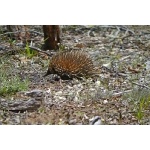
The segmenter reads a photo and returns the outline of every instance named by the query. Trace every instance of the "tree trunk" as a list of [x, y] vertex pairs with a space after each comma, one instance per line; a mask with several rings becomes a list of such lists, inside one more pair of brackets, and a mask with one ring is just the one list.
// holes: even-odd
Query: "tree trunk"
[[47, 49], [51, 50], [55, 50], [58, 49], [58, 43], [60, 43], [60, 30], [59, 25], [43, 25], [44, 39], [44, 48], [43, 46], [44, 50], [49, 50]]
[[10, 36], [13, 40], [20, 40], [24, 42], [25, 42], [25, 43], [30, 41], [30, 35], [29, 31], [26, 30], [28, 30], [28, 26], [24, 25], [7, 25], [7, 28], [8, 32], [13, 32], [15, 33], [11, 33]]

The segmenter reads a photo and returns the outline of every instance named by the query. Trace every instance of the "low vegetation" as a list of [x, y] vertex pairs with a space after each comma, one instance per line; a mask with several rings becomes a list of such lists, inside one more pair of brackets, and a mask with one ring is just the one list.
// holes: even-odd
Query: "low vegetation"
[[13, 94], [18, 93], [16, 92], [27, 90], [29, 83], [29, 81], [27, 79], [23, 80], [22, 81], [20, 77], [18, 76], [20, 75], [14, 74], [13, 69], [14, 66], [10, 63], [9, 62], [8, 57], [7, 59], [1, 58], [0, 61], [1, 62], [0, 65], [0, 96], [12, 95]]

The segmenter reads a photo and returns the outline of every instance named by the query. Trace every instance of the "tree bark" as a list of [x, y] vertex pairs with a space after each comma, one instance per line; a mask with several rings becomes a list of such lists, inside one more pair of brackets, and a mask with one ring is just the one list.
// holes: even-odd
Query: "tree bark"
[[28, 26], [26, 25], [7, 25], [7, 28], [8, 32], [13, 32], [15, 33], [11, 33], [10, 36], [13, 40], [20, 40], [24, 42], [25, 42], [25, 43], [30, 41], [30, 34], [28, 30]]
[[58, 43], [60, 43], [60, 30], [59, 25], [43, 25], [44, 39], [44, 48], [43, 46], [44, 50], [49, 50], [47, 49], [51, 50], [55, 50], [58, 49]]

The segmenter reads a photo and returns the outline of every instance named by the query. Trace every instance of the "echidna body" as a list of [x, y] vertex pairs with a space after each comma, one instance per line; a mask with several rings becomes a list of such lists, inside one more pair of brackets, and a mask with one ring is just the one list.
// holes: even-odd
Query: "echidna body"
[[49, 65], [48, 70], [45, 76], [49, 75], [50, 74], [56, 74], [60, 76], [61, 78], [66, 77], [64, 78], [69, 78], [71, 79], [75, 77], [77, 78], [84, 77], [88, 77], [92, 75], [94, 70], [94, 66], [92, 61], [86, 53], [82, 51], [72, 51], [68, 52], [61, 52], [57, 54], [52, 57]]

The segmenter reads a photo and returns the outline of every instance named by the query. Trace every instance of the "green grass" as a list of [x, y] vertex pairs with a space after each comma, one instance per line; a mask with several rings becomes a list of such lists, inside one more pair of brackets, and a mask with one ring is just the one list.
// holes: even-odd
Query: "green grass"
[[150, 106], [150, 91], [147, 89], [135, 89], [131, 92], [133, 93], [128, 94], [128, 98], [130, 102], [130, 103], [132, 106], [135, 113], [135, 116], [138, 120], [140, 124], [143, 124], [143, 120], [145, 116], [149, 115], [148, 113], [147, 115], [147, 110], [149, 110]]
[[17, 92], [25, 90], [28, 88], [29, 82], [26, 78], [26, 80], [21, 80], [21, 79], [18, 75], [14, 73], [12, 68], [15, 68], [11, 65], [13, 64], [10, 64], [8, 60], [5, 60], [5, 61], [1, 59], [0, 62], [0, 96], [3, 96], [15, 94]]
[[135, 116], [136, 114], [137, 119], [141, 122], [145, 115], [146, 115], [146, 111], [150, 105], [150, 93], [147, 89], [147, 92], [143, 91], [142, 90], [139, 96], [138, 103], [136, 107], [137, 112], [136, 112]]
[[36, 55], [37, 55], [37, 52], [36, 51], [29, 48], [29, 44], [27, 42], [25, 49], [25, 56], [26, 54], [27, 58], [31, 58]]

